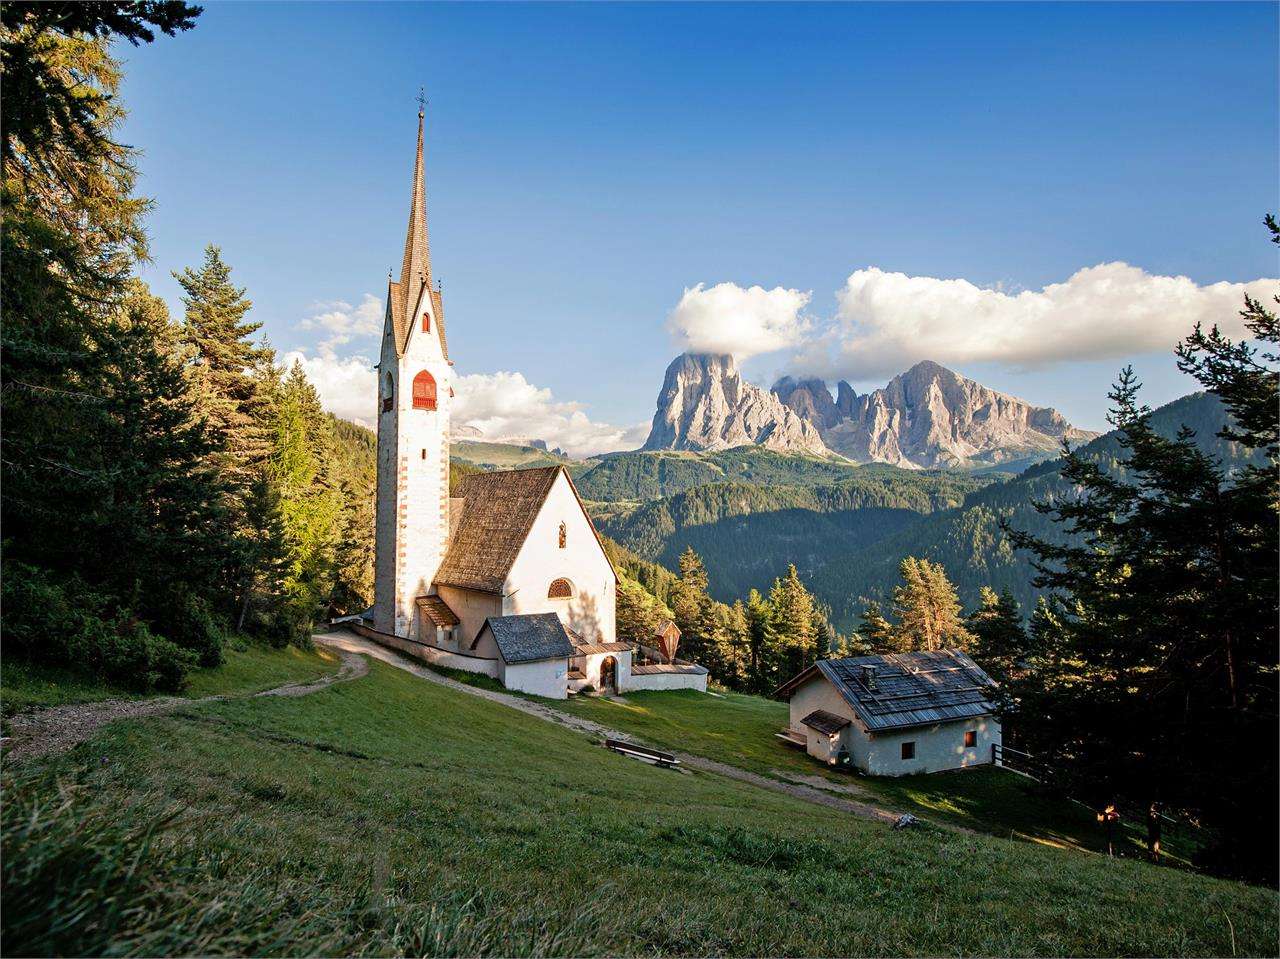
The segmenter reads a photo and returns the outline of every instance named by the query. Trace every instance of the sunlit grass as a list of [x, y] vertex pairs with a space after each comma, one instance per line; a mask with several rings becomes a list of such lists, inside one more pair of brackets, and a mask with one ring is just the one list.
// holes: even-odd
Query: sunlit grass
[[[658, 769], [609, 753], [569, 730], [374, 662], [369, 676], [300, 698], [248, 698], [192, 707], [169, 717], [117, 724], [65, 757], [5, 770], [2, 935], [7, 954], [924, 955], [1229, 955], [1228, 917], [1239, 954], [1271, 954], [1277, 937], [1273, 892], [1034, 844], [934, 830], [900, 831], [715, 776]], [[632, 711], [604, 703], [615, 717]]]

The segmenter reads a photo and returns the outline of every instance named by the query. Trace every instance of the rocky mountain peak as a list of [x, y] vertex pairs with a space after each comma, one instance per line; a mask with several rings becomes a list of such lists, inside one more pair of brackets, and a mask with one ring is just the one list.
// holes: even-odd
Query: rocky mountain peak
[[744, 445], [759, 445], [780, 452], [828, 453], [816, 425], [790, 408], [775, 394], [744, 381], [732, 355], [684, 353], [674, 359], [666, 370], [650, 433], [643, 449], [719, 450]]
[[1091, 439], [1095, 434], [1073, 428], [1055, 409], [1033, 406], [1022, 400], [988, 388], [932, 361], [922, 361], [890, 380], [886, 386], [860, 397], [846, 382], [838, 383], [836, 401], [828, 408], [811, 398], [829, 394], [823, 381], [782, 379], [774, 390], [790, 409], [814, 423], [829, 448], [857, 461], [885, 462], [906, 467], [935, 467], [992, 464], [1056, 450], [1063, 439]]

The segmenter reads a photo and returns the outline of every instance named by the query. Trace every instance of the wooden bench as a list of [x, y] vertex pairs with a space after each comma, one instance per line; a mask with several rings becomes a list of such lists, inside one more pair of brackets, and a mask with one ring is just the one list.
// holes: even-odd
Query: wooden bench
[[614, 739], [605, 739], [606, 748], [624, 755], [658, 766], [673, 767], [680, 765], [680, 761], [672, 754], [636, 744]]

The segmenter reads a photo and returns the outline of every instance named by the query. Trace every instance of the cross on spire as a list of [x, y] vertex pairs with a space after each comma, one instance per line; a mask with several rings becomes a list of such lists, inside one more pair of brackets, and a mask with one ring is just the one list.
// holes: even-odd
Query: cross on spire
[[420, 117], [424, 116], [426, 104], [429, 102], [425, 96], [425, 87], [420, 87], [419, 93], [416, 99], [419, 106], [419, 115]]

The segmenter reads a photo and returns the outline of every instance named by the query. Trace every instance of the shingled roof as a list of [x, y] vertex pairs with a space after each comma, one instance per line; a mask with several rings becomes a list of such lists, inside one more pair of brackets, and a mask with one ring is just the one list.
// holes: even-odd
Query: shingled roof
[[490, 617], [485, 621], [485, 626], [492, 634], [504, 661], [509, 664], [528, 662], [556, 658], [568, 658], [574, 655], [574, 650], [564, 626], [558, 615], [554, 613], [540, 613]]
[[436, 627], [449, 628], [460, 624], [460, 620], [450, 607], [439, 596], [423, 596], [416, 600], [417, 607]]
[[[465, 477], [456, 496], [450, 501], [453, 509], [461, 508], [461, 516], [451, 518], [451, 527], [456, 522], [445, 557], [435, 577], [435, 583], [489, 592], [500, 592], [539, 512], [559, 475], [563, 472], [577, 496], [568, 472], [559, 465], [527, 469], [476, 473]], [[584, 508], [588, 523], [594, 526]]]
[[990, 699], [995, 683], [968, 656], [956, 649], [822, 660], [779, 687], [775, 695], [787, 695], [817, 673], [828, 679], [869, 731], [928, 725], [990, 714], [992, 710]]
[[459, 492], [463, 499], [462, 512], [443, 561], [435, 577], [435, 583], [490, 592], [501, 592], [505, 579], [562, 467], [560, 466], [470, 474], [465, 478]]

